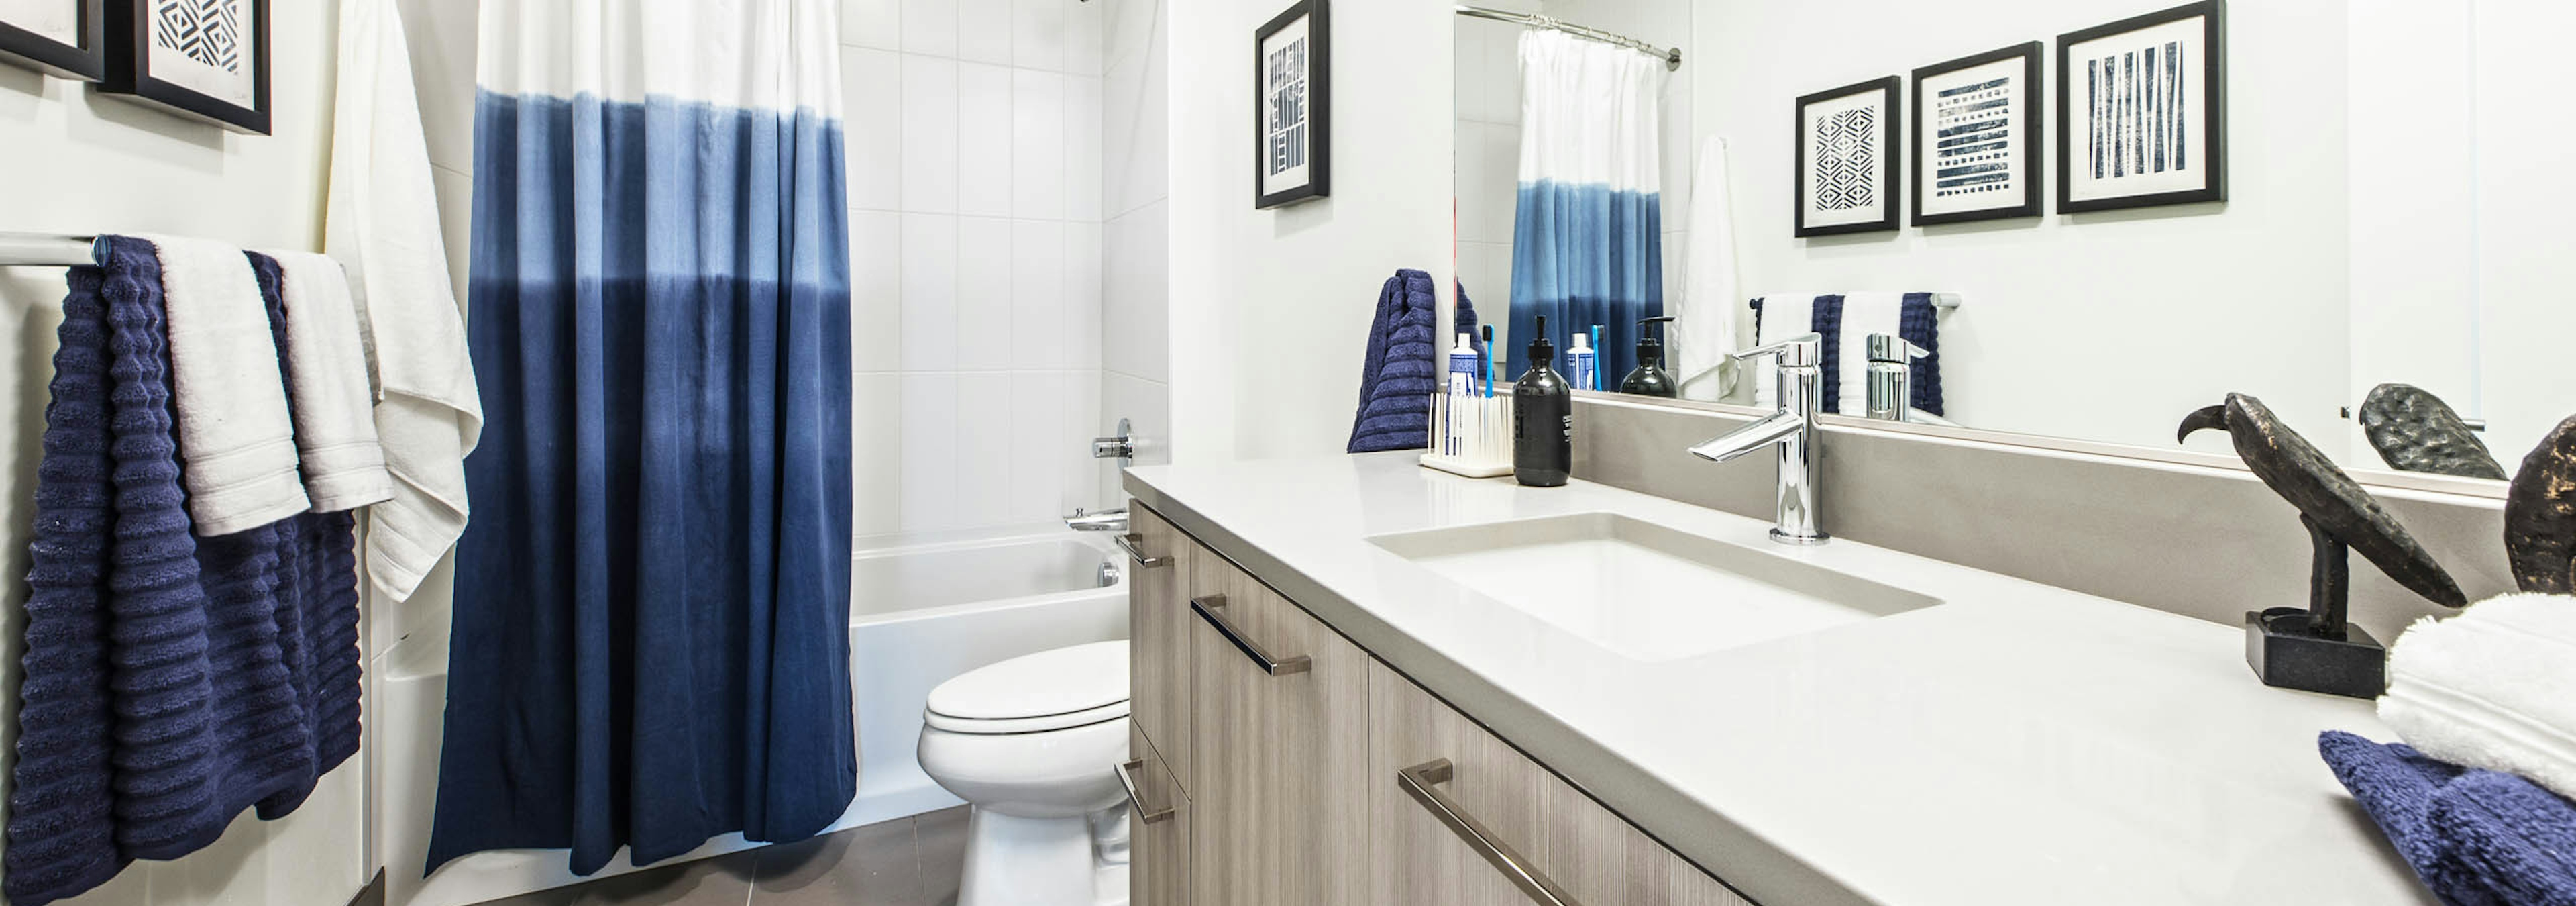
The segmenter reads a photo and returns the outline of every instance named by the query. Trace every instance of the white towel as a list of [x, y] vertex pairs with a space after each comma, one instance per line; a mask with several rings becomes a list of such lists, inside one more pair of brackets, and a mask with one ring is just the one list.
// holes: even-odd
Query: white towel
[[2520, 775], [2563, 796], [2576, 797], [2576, 597], [2522, 594], [2490, 598], [2449, 619], [2424, 618], [2406, 631], [2392, 647], [2389, 660], [2390, 686], [2379, 702], [2379, 716], [2402, 740], [2431, 757], [2451, 763]]
[[1741, 383], [1729, 355], [1738, 349], [1737, 326], [1744, 300], [1738, 296], [1738, 268], [1730, 204], [1728, 159], [1725, 139], [1712, 135], [1704, 144], [1691, 185], [1694, 193], [1690, 214], [1684, 291], [1677, 320], [1671, 323], [1670, 344], [1682, 398], [1705, 401], [1720, 401]]
[[1904, 293], [1896, 292], [1845, 293], [1837, 345], [1839, 352], [1836, 378], [1839, 390], [1836, 406], [1828, 411], [1857, 416], [1866, 414], [1867, 366], [1867, 338], [1871, 334], [1901, 335]]
[[389, 500], [394, 492], [375, 425], [364, 341], [344, 270], [334, 259], [311, 252], [266, 252], [280, 264], [287, 339], [288, 387], [304, 484], [314, 512], [340, 512]]
[[[1814, 331], [1813, 316], [1815, 292], [1764, 295], [1754, 345], [1763, 345]], [[1762, 408], [1774, 408], [1778, 405], [1776, 395], [1776, 362], [1768, 356], [1753, 362], [1755, 367], [1742, 376], [1754, 382], [1755, 406]]]
[[374, 417], [395, 487], [393, 498], [371, 509], [364, 556], [372, 587], [392, 601], [407, 599], [461, 533], [469, 516], [462, 460], [479, 438], [481, 413], [461, 316], [450, 279], [402, 25], [392, 0], [356, 0], [344, 8], [341, 22], [330, 187], [326, 220], [326, 250], [347, 267], [362, 321], [367, 327], [378, 389]]
[[179, 444], [187, 506], [196, 535], [225, 535], [256, 528], [306, 511], [310, 505], [299, 477], [294, 425], [262, 291], [244, 250], [227, 244], [184, 237], [144, 235], [157, 248], [162, 270], [173, 397], [171, 403]]

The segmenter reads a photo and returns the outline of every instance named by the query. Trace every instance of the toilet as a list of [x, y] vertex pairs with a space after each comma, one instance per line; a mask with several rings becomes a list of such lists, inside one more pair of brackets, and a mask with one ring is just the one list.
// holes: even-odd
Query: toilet
[[1129, 642], [1118, 640], [1043, 651], [978, 668], [941, 683], [928, 695], [917, 755], [926, 775], [972, 806], [958, 906], [1124, 906], [1127, 902], [1127, 802], [1115, 766], [1129, 758]]

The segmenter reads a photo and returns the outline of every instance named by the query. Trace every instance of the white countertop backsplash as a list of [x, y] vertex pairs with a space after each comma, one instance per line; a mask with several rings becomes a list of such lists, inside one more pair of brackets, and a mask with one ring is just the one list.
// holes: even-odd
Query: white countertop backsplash
[[[1829, 902], [1903, 904], [2421, 904], [2433, 902], [2316, 755], [2317, 732], [2335, 728], [2389, 741], [2369, 702], [2263, 687], [2245, 665], [2242, 627], [2215, 624], [1847, 541], [1801, 549], [1769, 542], [1768, 523], [1582, 481], [1549, 490], [1422, 470], [1409, 452], [1358, 456], [1136, 468], [1127, 474], [1129, 491], [1391, 664], [1542, 760], [1671, 846], [1769, 906]], [[1620, 514], [1941, 598], [1942, 605], [1659, 664], [1627, 659], [1470, 590], [1366, 540], [1387, 533], [1590, 512]]]

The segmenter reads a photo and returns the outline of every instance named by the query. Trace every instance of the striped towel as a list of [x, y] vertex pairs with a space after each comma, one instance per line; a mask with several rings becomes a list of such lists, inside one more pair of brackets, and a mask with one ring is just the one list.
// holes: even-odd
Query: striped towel
[[[1911, 407], [1936, 416], [1943, 414], [1937, 315], [1933, 292], [1902, 293], [1780, 294], [1750, 300], [1756, 316], [1755, 346], [1812, 331], [1824, 336], [1819, 410], [1825, 412], [1860, 416], [1866, 409], [1866, 339], [1872, 333], [1893, 333], [1927, 351], [1928, 355], [1911, 363]], [[1776, 386], [1770, 363], [1760, 363], [1754, 380], [1756, 406], [1775, 407]]]

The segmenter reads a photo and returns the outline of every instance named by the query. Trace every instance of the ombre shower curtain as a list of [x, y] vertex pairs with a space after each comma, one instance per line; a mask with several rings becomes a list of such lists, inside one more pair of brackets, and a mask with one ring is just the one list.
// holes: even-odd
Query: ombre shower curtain
[[1659, 97], [1667, 69], [1659, 57], [1553, 30], [1533, 29], [1521, 36], [1522, 133], [1509, 317], [1513, 368], [1535, 332], [1535, 319], [1544, 314], [1562, 373], [1572, 334], [1601, 326], [1597, 363], [1602, 388], [1612, 390], [1636, 364], [1637, 321], [1664, 311], [1660, 208]]
[[465, 853], [496, 848], [568, 848], [575, 873], [596, 872], [626, 846], [638, 865], [677, 855], [730, 831], [768, 842], [813, 835], [842, 815], [857, 786], [847, 628], [851, 485], [849, 280], [836, 0], [483, 0], [467, 330], [488, 423], [467, 468], [472, 519], [459, 546], [444, 739], [429, 869]]

